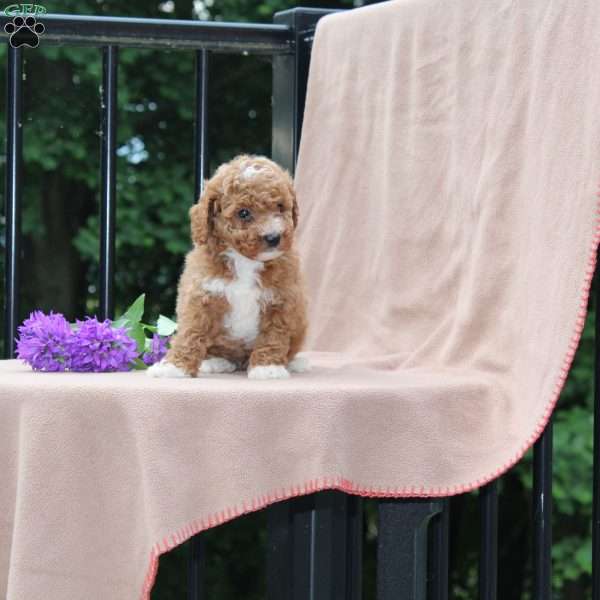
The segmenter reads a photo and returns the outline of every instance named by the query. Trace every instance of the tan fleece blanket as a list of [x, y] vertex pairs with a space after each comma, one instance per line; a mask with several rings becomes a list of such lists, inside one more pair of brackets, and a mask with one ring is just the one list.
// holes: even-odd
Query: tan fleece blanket
[[15, 361], [0, 362], [0, 597], [12, 600], [147, 600], [160, 555], [197, 532], [284, 498], [331, 487], [362, 495], [412, 496], [457, 494], [487, 482], [515, 463], [541, 432], [560, 393], [582, 330], [598, 240], [596, 208], [600, 163], [600, 4], [597, 0], [399, 0], [326, 17], [317, 28], [297, 178], [301, 211], [300, 243], [310, 290], [312, 327], [309, 342], [314, 372], [279, 381], [249, 381], [243, 374], [207, 376], [196, 380], [151, 380], [142, 374], [35, 374]]

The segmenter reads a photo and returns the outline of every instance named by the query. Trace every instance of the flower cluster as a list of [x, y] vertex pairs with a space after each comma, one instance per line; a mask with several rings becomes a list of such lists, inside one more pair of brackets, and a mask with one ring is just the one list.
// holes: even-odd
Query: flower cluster
[[142, 339], [139, 345], [131, 334], [132, 330], [127, 320], [124, 324], [117, 324], [107, 319], [103, 321], [88, 317], [71, 325], [62, 314], [51, 312], [47, 315], [40, 311], [34, 311], [18, 329], [17, 347], [16, 351], [17, 357], [29, 364], [34, 370], [45, 371], [108, 372], [127, 371], [133, 368], [144, 368], [163, 358], [167, 351], [168, 337], [154, 333], [152, 338], [146, 338], [142, 331]]
[[165, 356], [167, 352], [169, 338], [167, 337], [154, 334], [150, 342], [150, 349], [145, 352], [142, 358], [144, 363], [148, 366], [160, 361]]
[[23, 323], [18, 329], [19, 335], [16, 352], [17, 356], [32, 366], [34, 370], [53, 371], [63, 371], [70, 367], [70, 342], [72, 335], [71, 327], [62, 314], [51, 313], [47, 315], [40, 311], [34, 311]]
[[138, 357], [137, 346], [135, 341], [127, 335], [127, 331], [122, 327], [112, 327], [110, 319], [101, 322], [94, 318], [88, 318], [84, 321], [78, 321], [69, 345], [70, 351], [70, 370], [81, 372], [128, 371], [131, 367], [131, 363]]

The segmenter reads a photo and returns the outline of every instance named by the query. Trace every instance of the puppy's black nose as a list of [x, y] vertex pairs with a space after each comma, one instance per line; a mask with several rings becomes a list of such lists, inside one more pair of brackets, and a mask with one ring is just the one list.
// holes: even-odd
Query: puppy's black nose
[[275, 247], [279, 244], [281, 237], [279, 234], [268, 234], [264, 236], [263, 237], [263, 238], [267, 244], [271, 247]]

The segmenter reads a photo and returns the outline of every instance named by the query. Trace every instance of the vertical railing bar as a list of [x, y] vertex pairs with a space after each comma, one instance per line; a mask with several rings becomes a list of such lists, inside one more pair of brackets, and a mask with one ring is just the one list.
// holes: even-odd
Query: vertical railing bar
[[[316, 559], [317, 547], [317, 512], [316, 507], [310, 513], [309, 517], [310, 521], [310, 525], [308, 533], [309, 543], [309, 575], [308, 582], [309, 588], [307, 600], [316, 600], [316, 583], [317, 563]], [[332, 577], [331, 568], [330, 572], [325, 574], [326, 577]], [[329, 521], [326, 525], [330, 525]]]
[[195, 201], [199, 198], [203, 189], [204, 180], [206, 176], [207, 160], [208, 153], [207, 146], [207, 118], [208, 70], [208, 50], [200, 50], [196, 52], [196, 99], [195, 122], [195, 146], [194, 150], [195, 170]]
[[481, 527], [480, 536], [479, 594], [479, 600], [496, 600], [498, 585], [498, 495], [497, 480], [495, 480], [480, 489], [479, 494], [480, 516]]
[[5, 215], [5, 302], [4, 339], [4, 358], [13, 358], [14, 354], [19, 314], [19, 266], [21, 241], [22, 169], [22, 121], [23, 55], [22, 48], [15, 48], [8, 45], [7, 63], [6, 134]]
[[533, 485], [533, 524], [534, 528], [533, 551], [533, 600], [548, 600], [552, 594], [552, 565], [551, 561], [552, 539], [552, 459], [553, 443], [552, 420], [550, 420], [540, 438], [534, 446]]
[[117, 83], [118, 47], [110, 45], [103, 48], [103, 74], [101, 100], [102, 120], [101, 171], [101, 185], [100, 266], [99, 280], [100, 300], [99, 312], [102, 319], [114, 317], [114, 280], [115, 246], [116, 202], [116, 144], [117, 122]]
[[[196, 53], [196, 84], [194, 154], [195, 180], [194, 201], [198, 200], [203, 190], [207, 161], [207, 115], [208, 107], [207, 102], [208, 96], [207, 92], [208, 86], [208, 51], [199, 49]], [[188, 600], [201, 600], [206, 597], [204, 577], [206, 556], [204, 536], [200, 534], [191, 538], [188, 559]]]
[[293, 544], [292, 513], [289, 501], [276, 503], [267, 509], [267, 533], [266, 600], [288, 600], [292, 599]]
[[363, 576], [363, 548], [364, 526], [364, 503], [362, 497], [352, 496], [348, 501], [348, 505], [349, 515], [347, 524], [348, 530], [348, 539], [346, 551], [347, 556], [346, 587], [346, 596], [347, 600], [362, 600]]
[[430, 600], [448, 600], [449, 584], [449, 528], [450, 500], [447, 498], [442, 500], [442, 511], [432, 519], [430, 526], [432, 530], [432, 547], [430, 565], [429, 571], [430, 575], [429, 595]]
[[[306, 500], [301, 498], [268, 507], [266, 594], [266, 600], [292, 600], [294, 592], [298, 593], [298, 574], [299, 551], [303, 557], [307, 547], [299, 548], [298, 534], [304, 539], [302, 528], [296, 526], [298, 513], [303, 514]], [[302, 95], [306, 89], [301, 86], [298, 90], [299, 81], [296, 76], [298, 56], [302, 46], [293, 45], [293, 53], [272, 57], [273, 82], [272, 87], [272, 141], [271, 157], [293, 175], [297, 150], [297, 129], [298, 123], [296, 109], [297, 95]], [[294, 37], [296, 37], [296, 19], [289, 13], [274, 16], [274, 23], [289, 26]], [[306, 564], [302, 564], [302, 573], [307, 572]], [[300, 582], [303, 586], [307, 578], [303, 577]]]
[[202, 534], [198, 534], [191, 539], [189, 544], [188, 567], [187, 596], [188, 600], [202, 600], [206, 597], [204, 585], [205, 575], [205, 539]]
[[[291, 544], [291, 551], [288, 555], [291, 559], [291, 576], [290, 589], [291, 595], [284, 600], [315, 600], [315, 531], [316, 503], [317, 495], [300, 496], [292, 503], [288, 504], [288, 508], [292, 510], [290, 522], [291, 532], [290, 540]], [[287, 570], [282, 569], [282, 576]], [[268, 597], [273, 596], [267, 592]]]
[[593, 496], [592, 519], [592, 600], [600, 600], [600, 311], [600, 280], [597, 269], [595, 276], [595, 325], [594, 348], [594, 432], [593, 451], [594, 455], [593, 468]]

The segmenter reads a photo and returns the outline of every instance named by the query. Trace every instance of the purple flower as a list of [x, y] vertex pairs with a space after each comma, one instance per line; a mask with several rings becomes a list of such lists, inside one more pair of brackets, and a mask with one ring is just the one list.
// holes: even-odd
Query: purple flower
[[125, 327], [113, 328], [109, 319], [101, 322], [94, 318], [87, 317], [85, 321], [77, 321], [77, 326], [70, 340], [69, 348], [70, 352], [70, 367], [71, 371], [90, 372], [127, 371], [131, 369], [131, 363], [138, 357], [136, 342], [128, 336]]
[[47, 315], [40, 311], [33, 311], [18, 329], [19, 335], [16, 353], [18, 357], [30, 365], [34, 370], [47, 371], [63, 371], [70, 366], [69, 343], [72, 336], [72, 332], [69, 324], [63, 315], [59, 313], [51, 313]]
[[170, 338], [165, 336], [161, 336], [157, 334], [154, 334], [151, 341], [151, 349], [145, 352], [142, 358], [144, 363], [149, 366], [161, 360], [166, 355], [168, 343]]

